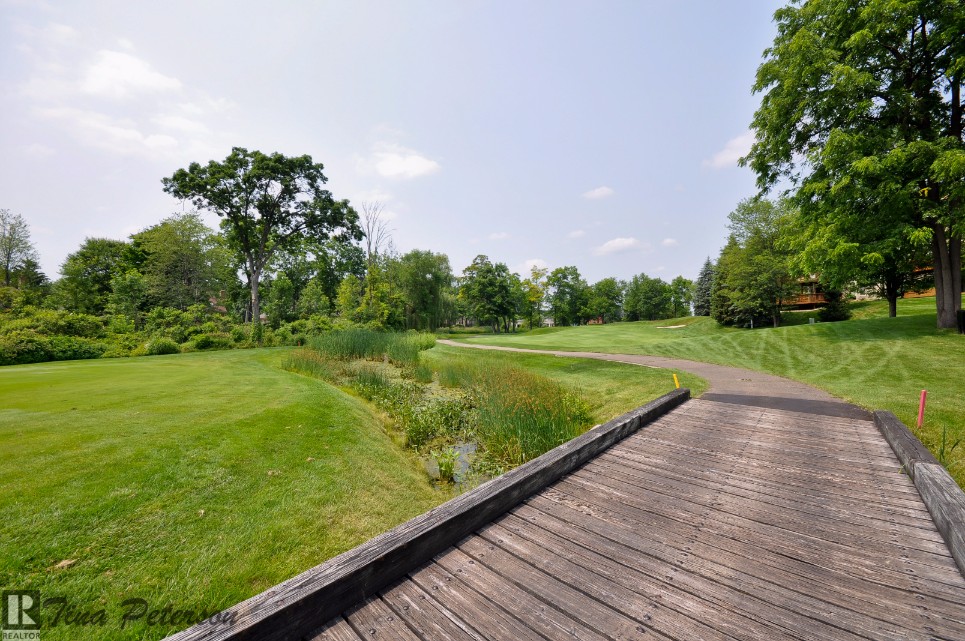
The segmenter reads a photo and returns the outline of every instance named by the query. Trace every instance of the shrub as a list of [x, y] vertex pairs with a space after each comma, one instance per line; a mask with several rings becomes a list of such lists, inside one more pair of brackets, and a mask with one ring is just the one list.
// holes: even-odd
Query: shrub
[[19, 330], [0, 336], [0, 365], [9, 365], [42, 362], [51, 360], [49, 343], [48, 339], [31, 330]]
[[847, 320], [852, 316], [847, 302], [840, 291], [826, 291], [825, 295], [827, 302], [826, 306], [818, 310], [817, 317], [820, 322], [831, 322]]
[[218, 333], [209, 333], [196, 336], [193, 340], [193, 347], [198, 350], [221, 349], [228, 349], [232, 347], [232, 339], [230, 335]]
[[107, 346], [87, 338], [72, 336], [44, 336], [32, 330], [20, 330], [0, 336], [0, 365], [24, 364], [60, 360], [73, 360], [98, 358], [107, 350]]
[[149, 341], [146, 346], [145, 349], [147, 355], [158, 355], [175, 354], [180, 353], [180, 346], [173, 340], [165, 336], [159, 336]]

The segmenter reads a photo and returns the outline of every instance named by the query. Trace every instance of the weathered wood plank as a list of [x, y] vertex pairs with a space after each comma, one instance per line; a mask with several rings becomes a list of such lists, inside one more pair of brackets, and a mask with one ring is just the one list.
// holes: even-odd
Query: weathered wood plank
[[[714, 629], [714, 635], [722, 634], [730, 638], [754, 641], [764, 638], [771, 639], [780, 634], [773, 626], [765, 627], [752, 620], [716, 606], [696, 594], [689, 593], [670, 582], [661, 582], [633, 567], [621, 564], [562, 539], [551, 533], [512, 515], [508, 515], [480, 531], [481, 537], [538, 567], [565, 580], [568, 576], [572, 585], [608, 603], [618, 605], [624, 613], [633, 616], [643, 608], [644, 616], [667, 619], [661, 624], [676, 629], [672, 632], [684, 638], [709, 638], [702, 630], [704, 624]], [[597, 576], [606, 581], [593, 580]]]
[[924, 510], [913, 512], [901, 508], [897, 509], [885, 503], [871, 504], [867, 501], [848, 495], [845, 488], [837, 488], [833, 493], [824, 488], [801, 486], [794, 487], [740, 474], [731, 474], [709, 466], [700, 465], [697, 460], [692, 468], [683, 468], [678, 464], [663, 464], [656, 460], [636, 457], [628, 448], [615, 453], [612, 449], [600, 455], [593, 463], [606, 463], [628, 471], [639, 470], [681, 481], [691, 481], [704, 487], [715, 487], [719, 485], [751, 495], [758, 495], [805, 509], [805, 511], [832, 509], [836, 516], [846, 521], [864, 520], [870, 523], [878, 522], [885, 528], [890, 522], [922, 531], [922, 536], [932, 540], [936, 536], [940, 537], [929, 514]]
[[394, 611], [379, 598], [374, 597], [349, 610], [344, 616], [356, 631], [368, 641], [421, 641], [414, 631], [399, 618]]
[[919, 462], [914, 465], [915, 469], [915, 484], [921, 493], [922, 498], [932, 515], [938, 529], [942, 534], [953, 557], [961, 572], [965, 577], [965, 495], [945, 469], [941, 465]]
[[[932, 523], [930, 515], [919, 497], [897, 497], [892, 493], [884, 495], [876, 488], [865, 489], [853, 483], [815, 483], [813, 476], [782, 474], [765, 478], [758, 474], [749, 474], [744, 470], [732, 470], [734, 457], [726, 458], [722, 456], [697, 456], [671, 449], [656, 452], [653, 448], [627, 447], [615, 452], [612, 448], [597, 459], [629, 461], [656, 470], [677, 470], [681, 474], [696, 474], [726, 482], [742, 481], [757, 487], [772, 489], [777, 493], [805, 494], [818, 500], [846, 501], [858, 508], [862, 506], [875, 513], [898, 513], [908, 518]], [[910, 479], [903, 477], [910, 484]]]
[[342, 617], [336, 617], [311, 637], [311, 641], [365, 641], [351, 627]]
[[686, 389], [679, 389], [586, 433], [523, 465], [314, 568], [228, 609], [234, 622], [231, 626], [214, 627], [198, 625], [168, 637], [173, 641], [279, 640], [302, 636], [361, 600], [387, 586], [521, 501], [584, 463], [638, 429], [686, 401], [691, 393]]
[[821, 583], [790, 579], [769, 568], [763, 568], [751, 558], [741, 557], [722, 549], [715, 549], [712, 554], [694, 554], [704, 544], [695, 540], [684, 540], [676, 550], [672, 544], [661, 544], [640, 535], [639, 524], [597, 507], [592, 516], [574, 508], [545, 498], [545, 491], [531, 503], [587, 530], [647, 554], [658, 554], [675, 566], [674, 578], [685, 572], [698, 573], [740, 592], [751, 594], [777, 608], [785, 609], [813, 620], [826, 622], [836, 627], [867, 638], [903, 640], [917, 635], [908, 625], [924, 627], [923, 617], [892, 622], [893, 612], [875, 602], [830, 595], [829, 587]]
[[433, 599], [412, 580], [405, 579], [382, 594], [382, 599], [423, 639], [447, 639], [473, 641], [486, 641], [485, 637], [475, 631], [473, 627]]
[[611, 605], [589, 597], [588, 595], [553, 576], [524, 562], [498, 547], [488, 543], [479, 537], [472, 537], [460, 543], [460, 549], [503, 576], [511, 577], [519, 585], [525, 585], [526, 589], [557, 610], [569, 613], [574, 618], [598, 629], [605, 629], [608, 636], [625, 639], [645, 638], [667, 640], [673, 638], [660, 633], [654, 626], [654, 622], [647, 618], [648, 614], [642, 611], [637, 617], [630, 617], [620, 612]]
[[556, 641], [568, 641], [574, 638], [583, 639], [587, 641], [607, 641], [604, 636], [563, 612], [556, 610], [480, 562], [478, 563], [460, 549], [456, 548], [438, 557], [436, 563], [476, 591], [484, 598], [494, 604], [523, 618], [529, 628], [549, 639]]
[[792, 520], [809, 520], [815, 523], [822, 523], [833, 530], [889, 542], [898, 534], [911, 547], [943, 556], [949, 556], [944, 540], [931, 522], [919, 520], [909, 524], [902, 523], [881, 513], [870, 517], [839, 506], [834, 500], [813, 505], [802, 499], [807, 495], [776, 495], [752, 486], [748, 489], [740, 483], [704, 482], [699, 478], [674, 475], [663, 470], [657, 471], [641, 469], [625, 463], [616, 463], [598, 458], [580, 472], [585, 475], [597, 475], [609, 479], [613, 483], [645, 486], [654, 490], [659, 489], [675, 496], [690, 496], [696, 499], [716, 497], [722, 493], [733, 497], [734, 509], [740, 510], [740, 505], [747, 504], [780, 514]]
[[898, 459], [908, 475], [914, 480], [915, 468], [916, 463], [935, 464], [940, 464], [931, 453], [893, 413], [885, 411], [875, 411], [873, 415], [875, 424], [894, 451]]
[[[626, 523], [635, 522], [653, 536], [658, 529], [666, 530], [669, 541], [685, 533], [694, 534], [692, 523], [700, 523], [710, 556], [718, 549], [744, 556], [753, 564], [764, 563], [782, 571], [792, 570], [804, 576], [817, 576], [821, 581], [829, 578], [821, 573], [826, 569], [845, 575], [863, 570], [868, 578], [890, 570], [890, 575], [878, 580], [883, 584], [899, 580], [903, 574], [914, 580], [908, 588], [915, 589], [916, 582], [926, 583], [942, 591], [955, 590], [964, 595], [965, 590], [950, 557], [931, 558], [901, 546], [869, 545], [860, 537], [844, 542], [820, 538], [806, 531], [808, 524], [779, 527], [724, 511], [717, 512], [713, 506], [702, 508], [689, 506], [686, 501], [671, 498], [661, 499], [638, 487], [624, 492], [572, 475], [531, 500], [536, 504], [543, 497], [586, 507], [594, 514], [605, 514]], [[830, 563], [838, 563], [838, 568], [824, 568]]]
[[518, 522], [529, 524], [546, 533], [538, 540], [543, 546], [558, 541], [573, 542], [581, 548], [579, 552], [568, 551], [567, 559], [582, 555], [592, 567], [607, 560], [620, 564], [652, 578], [660, 586], [667, 585], [671, 595], [674, 588], [699, 596], [720, 609], [753, 622], [748, 627], [749, 632], [760, 628], [774, 630], [774, 634], [761, 634], [758, 639], [776, 639], [784, 636], [805, 641], [825, 641], [838, 638], [858, 639], [857, 635], [842, 631], [820, 620], [811, 619], [771, 604], [751, 594], [720, 582], [717, 577], [697, 572], [681, 572], [675, 563], [677, 552], [669, 552], [666, 557], [659, 554], [665, 547], [645, 553], [602, 536], [530, 506], [521, 506], [499, 521], [505, 527], [519, 533]]
[[492, 603], [440, 566], [433, 563], [410, 575], [416, 584], [461, 619], [470, 622], [486, 639], [518, 639], [522, 641], [545, 641], [545, 638], [534, 631], [516, 616]]

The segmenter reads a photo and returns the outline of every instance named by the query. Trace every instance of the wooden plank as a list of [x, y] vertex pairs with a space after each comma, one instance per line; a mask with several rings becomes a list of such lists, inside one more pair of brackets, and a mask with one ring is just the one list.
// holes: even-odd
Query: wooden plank
[[649, 612], [639, 612], [636, 617], [630, 617], [599, 601], [553, 576], [527, 563], [478, 537], [471, 537], [460, 544], [460, 549], [503, 576], [508, 577], [549, 605], [572, 616], [611, 638], [633, 639], [640, 638], [668, 640], [672, 638], [660, 633], [654, 628], [654, 622], [648, 619]]
[[875, 411], [873, 415], [875, 425], [892, 448], [905, 471], [913, 480], [915, 475], [915, 464], [920, 463], [939, 465], [939, 463], [931, 453], [910, 431], [893, 413], [885, 411]]
[[965, 587], [950, 557], [925, 558], [930, 564], [917, 559], [921, 555], [899, 545], [871, 547], [859, 536], [850, 542], [820, 538], [807, 531], [808, 524], [779, 527], [734, 514], [690, 507], [683, 501], [673, 498], [661, 499], [640, 488], [634, 488], [633, 494], [620, 492], [573, 475], [533, 499], [545, 497], [560, 501], [570, 501], [587, 508], [593, 513], [605, 513], [624, 522], [633, 522], [649, 528], [664, 527], [674, 538], [684, 532], [692, 532], [693, 523], [699, 523], [704, 532], [714, 536], [702, 536], [712, 548], [746, 556], [754, 563], [762, 562], [780, 569], [797, 568], [803, 576], [820, 575], [826, 564], [836, 561], [843, 569], [860, 561], [864, 566], [853, 570], [833, 570], [845, 574], [863, 569], [872, 577], [890, 569], [889, 581], [896, 581], [903, 575], [934, 584], [935, 589], [965, 591]]
[[872, 510], [900, 514], [909, 519], [932, 523], [930, 515], [919, 497], [898, 497], [893, 493], [884, 494], [877, 488], [863, 489], [852, 483], [815, 483], [813, 476], [795, 476], [787, 474], [766, 477], [743, 470], [733, 470], [733, 461], [719, 456], [696, 456], [667, 449], [657, 452], [652, 449], [641, 450], [628, 443], [628, 447], [612, 448], [599, 456], [596, 460], [615, 460], [626, 461], [655, 470], [678, 470], [682, 474], [691, 472], [730, 483], [740, 479], [759, 487], [773, 489], [776, 493], [805, 494], [817, 500], [829, 500], [849, 502], [857, 508], [862, 506]]
[[826, 530], [851, 537], [857, 536], [890, 544], [900, 532], [907, 547], [944, 557], [950, 556], [940, 533], [931, 522], [922, 522], [926, 527], [921, 527], [918, 523], [902, 526], [885, 514], [856, 516], [844, 506], [840, 508], [832, 501], [818, 506], [795, 500], [793, 496], [777, 496], [757, 490], [748, 490], [735, 484], [719, 483], [699, 483], [698, 479], [672, 475], [665, 472], [652, 472], [597, 459], [581, 470], [582, 475], [598, 475], [604, 485], [612, 485], [602, 479], [611, 479], [613, 483], [637, 485], [674, 496], [686, 497], [699, 503], [724, 496], [731, 496], [728, 512], [741, 515], [743, 506], [750, 505], [766, 514], [778, 514], [784, 523], [802, 521], [814, 523]]
[[534, 631], [525, 623], [511, 613], [490, 602], [436, 563], [432, 563], [411, 575], [412, 580], [421, 588], [462, 620], [471, 622], [474, 628], [487, 639], [517, 639], [521, 641], [545, 641], [545, 638]]
[[531, 500], [532, 506], [545, 507], [565, 520], [601, 536], [638, 550], [646, 554], [658, 554], [675, 566], [674, 578], [685, 572], [701, 574], [742, 593], [751, 594], [777, 608], [785, 609], [813, 620], [826, 622], [851, 634], [876, 639], [907, 640], [915, 628], [922, 628], [936, 621], [928, 615], [892, 622], [894, 612], [875, 602], [844, 598], [844, 604], [828, 600], [828, 587], [820, 583], [797, 581], [783, 582], [789, 577], [780, 577], [770, 569], [763, 570], [752, 558], [739, 558], [723, 550], [715, 551], [711, 558], [694, 554], [692, 550], [702, 545], [694, 540], [682, 540], [676, 549], [643, 536], [637, 523], [597, 510], [592, 517], [561, 503], [547, 502], [543, 494]]
[[965, 577], [965, 494], [941, 465], [918, 462], [915, 466], [915, 484], [934, 519], [936, 526], [943, 536], [961, 573]]
[[525, 532], [519, 528], [519, 522], [534, 526], [544, 533], [538, 541], [543, 545], [552, 545], [559, 540], [579, 545], [579, 551], [575, 552], [568, 546], [567, 558], [584, 557], [593, 567], [608, 562], [617, 563], [654, 580], [659, 590], [666, 586], [667, 594], [673, 594], [676, 588], [698, 596], [724, 611], [752, 622], [747, 629], [751, 632], [761, 628], [774, 630], [774, 634], [761, 634], [758, 639], [770, 639], [785, 636], [806, 641], [827, 641], [834, 638], [855, 638], [821, 620], [807, 618], [764, 601], [749, 593], [720, 583], [717, 578], [695, 572], [683, 572], [675, 565], [676, 551], [668, 552], [666, 556], [660, 554], [661, 548], [645, 553], [589, 531], [530, 506], [522, 506], [500, 520], [500, 524], [516, 533]]
[[512, 515], [508, 515], [479, 532], [481, 537], [559, 578], [572, 577], [570, 583], [612, 607], [616, 607], [632, 617], [641, 607], [646, 608], [645, 617], [663, 617], [668, 632], [684, 638], [708, 638], [703, 629], [705, 625], [714, 629], [713, 635], [749, 641], [773, 637], [781, 633], [772, 626], [765, 626], [710, 603], [697, 594], [689, 593], [670, 582], [661, 582], [642, 572], [585, 549]]
[[342, 617], [336, 617], [311, 637], [311, 641], [365, 641], [351, 627]]
[[228, 609], [233, 625], [216, 627], [197, 625], [169, 637], [170, 641], [281, 640], [304, 635], [367, 596], [375, 593], [421, 565], [465, 536], [624, 438], [687, 400], [691, 392], [683, 387], [592, 430], [519, 467], [318, 566]]
[[423, 639], [447, 639], [473, 641], [487, 641], [473, 627], [433, 599], [413, 581], [406, 578], [382, 594], [382, 599]]
[[[479, 593], [481, 597], [522, 619], [529, 628], [551, 640], [558, 641], [569, 641], [575, 638], [588, 641], [607, 641], [604, 636], [563, 612], [558, 611], [483, 564], [477, 562], [461, 550], [456, 548], [437, 558], [436, 562], [453, 575]], [[469, 540], [477, 540], [477, 536]]]
[[[620, 504], [630, 503], [634, 508], [648, 510], [655, 504], [664, 506], [680, 517], [687, 515], [691, 518], [699, 514], [706, 514], [708, 519], [736, 525], [752, 532], [765, 533], [772, 538], [794, 533], [850, 549], [860, 541], [861, 549], [889, 555], [901, 554], [928, 567], [947, 569], [950, 556], [942, 544], [927, 545], [918, 540], [909, 541], [907, 545], [896, 543], [893, 537], [872, 534], [842, 527], [832, 521], [803, 520], [787, 514], [768, 509], [759, 503], [734, 496], [675, 492], [655, 483], [642, 487], [613, 481], [602, 475], [594, 477], [589, 470], [562, 480], [555, 488], [565, 491], [577, 486], [583, 491], [601, 495], [605, 492], [620, 493]], [[632, 487], [632, 495], [626, 490]]]
[[690, 468], [683, 468], [678, 464], [662, 464], [652, 459], [640, 458], [627, 448], [612, 449], [596, 458], [593, 463], [610, 464], [628, 472], [635, 470], [682, 481], [691, 481], [705, 487], [715, 487], [719, 484], [729, 489], [770, 497], [776, 500], [817, 510], [830, 509], [836, 511], [836, 517], [845, 520], [862, 519], [881, 522], [882, 526], [893, 523], [922, 530], [921, 535], [929, 539], [939, 535], [930, 516], [924, 508], [915, 512], [896, 508], [884, 502], [873, 504], [848, 495], [840, 489], [830, 492], [823, 486], [800, 486], [792, 487], [761, 478], [742, 474], [733, 474], [702, 465], [697, 460]]
[[364, 639], [374, 641], [421, 641], [414, 631], [410, 628], [380, 598], [376, 597], [366, 600], [361, 604], [349, 610], [344, 616], [349, 623]]

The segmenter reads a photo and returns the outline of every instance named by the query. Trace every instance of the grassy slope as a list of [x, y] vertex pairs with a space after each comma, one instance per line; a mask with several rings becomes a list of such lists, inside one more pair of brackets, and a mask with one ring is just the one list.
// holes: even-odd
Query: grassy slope
[[[510, 363], [551, 379], [572, 390], [579, 392], [590, 405], [595, 419], [601, 423], [620, 415], [672, 390], [674, 386], [672, 378], [666, 371], [619, 363], [528, 354], [503, 353], [490, 351], [482, 352], [442, 345], [438, 345], [422, 357], [428, 360], [451, 357], [485, 359], [493, 359]], [[677, 373], [682, 386], [690, 387], [695, 395], [703, 392], [707, 386], [704, 380], [686, 373]]]
[[[392, 443], [367, 405], [318, 381], [280, 370], [278, 350], [247, 350], [132, 359], [67, 362], [0, 368], [0, 586], [42, 590], [42, 597], [66, 596], [74, 607], [88, 610], [107, 607], [112, 629], [60, 627], [43, 631], [46, 640], [115, 636], [120, 602], [138, 596], [159, 609], [167, 603], [210, 610], [233, 604], [306, 569], [440, 503], [447, 497], [432, 489], [420, 465]], [[176, 628], [132, 628], [123, 638], [158, 638]], [[51, 567], [66, 559], [78, 560], [70, 569], [56, 570]]]
[[[952, 331], [935, 330], [934, 299], [912, 299], [899, 301], [899, 318], [889, 319], [883, 302], [856, 304], [854, 320], [839, 323], [807, 324], [750, 331], [721, 328], [710, 319], [700, 318], [541, 330], [516, 336], [488, 336], [471, 342], [539, 349], [574, 350], [661, 355], [749, 368], [769, 372], [806, 382], [864, 407], [894, 411], [906, 424], [914, 425], [921, 388], [929, 391], [923, 441], [937, 453], [943, 426], [947, 427], [950, 443], [965, 435], [965, 395], [961, 394], [965, 371], [965, 338]], [[954, 465], [952, 472], [960, 484], [965, 484], [965, 465]], [[965, 444], [950, 457], [955, 461], [965, 460]], [[660, 330], [659, 326], [686, 324], [685, 328]]]

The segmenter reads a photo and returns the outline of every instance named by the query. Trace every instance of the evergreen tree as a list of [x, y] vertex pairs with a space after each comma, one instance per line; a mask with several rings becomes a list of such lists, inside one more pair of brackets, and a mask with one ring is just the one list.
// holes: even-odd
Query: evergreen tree
[[694, 313], [695, 316], [711, 316], [711, 295], [713, 288], [715, 277], [715, 266], [708, 256], [703, 266], [700, 271], [694, 287], [693, 303]]

